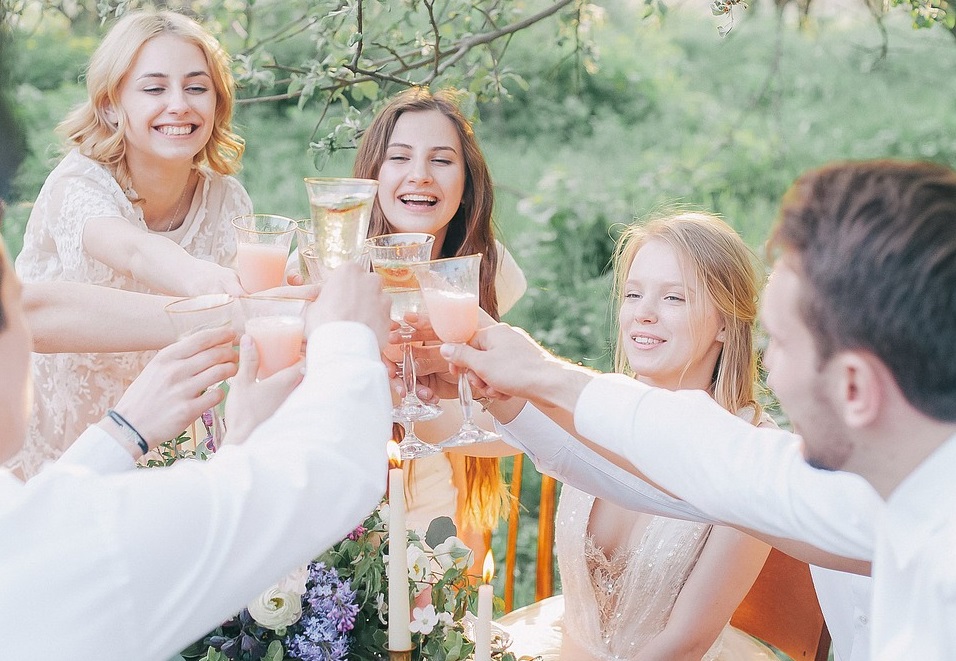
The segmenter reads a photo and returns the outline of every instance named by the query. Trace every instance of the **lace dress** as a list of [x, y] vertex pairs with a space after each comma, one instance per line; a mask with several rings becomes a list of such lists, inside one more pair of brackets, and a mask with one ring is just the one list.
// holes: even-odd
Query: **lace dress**
[[[556, 544], [563, 594], [515, 612], [500, 620], [513, 638], [512, 650], [519, 655], [542, 655], [545, 660], [580, 661], [586, 656], [603, 661], [632, 660], [643, 646], [664, 628], [683, 585], [693, 568], [709, 535], [712, 526], [661, 517], [652, 518], [636, 547], [619, 549], [608, 557], [588, 533], [588, 523], [595, 500], [592, 496], [564, 484], [557, 513]], [[777, 660], [776, 656], [766, 647], [728, 625], [702, 659], [709, 661]]]
[[[42, 187], [26, 227], [23, 248], [16, 261], [16, 270], [23, 282], [66, 281], [89, 283], [132, 291], [156, 293], [93, 258], [83, 249], [82, 238], [86, 220], [92, 217], [122, 217], [135, 226], [147, 229], [141, 208], [133, 204], [117, 182], [106, 168], [74, 150], [53, 170]], [[37, 474], [43, 462], [55, 459], [91, 424], [102, 418], [107, 408], [115, 403], [155, 352], [83, 354], [33, 354], [34, 408], [27, 439], [20, 453], [7, 464], [27, 477]], [[253, 206], [245, 190], [237, 180], [200, 167], [201, 181], [181, 228], [162, 233], [196, 257], [231, 266], [236, 256], [235, 236], [229, 223], [233, 216], [251, 212]], [[103, 319], [103, 333], [109, 333], [109, 319]]]

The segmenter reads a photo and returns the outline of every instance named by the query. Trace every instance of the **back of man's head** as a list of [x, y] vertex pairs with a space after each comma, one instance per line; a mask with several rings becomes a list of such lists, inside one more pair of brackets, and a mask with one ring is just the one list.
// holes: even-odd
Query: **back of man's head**
[[803, 321], [813, 334], [821, 362], [842, 350], [870, 351], [888, 367], [907, 400], [919, 411], [939, 421], [956, 421], [956, 172], [943, 166], [927, 163], [890, 161], [842, 162], [801, 175], [785, 197], [771, 244], [794, 258], [803, 282], [800, 302]]

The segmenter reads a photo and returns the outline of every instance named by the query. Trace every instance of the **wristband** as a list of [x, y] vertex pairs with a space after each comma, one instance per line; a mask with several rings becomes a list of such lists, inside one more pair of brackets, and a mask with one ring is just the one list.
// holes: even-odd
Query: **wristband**
[[129, 442], [138, 446], [144, 455], [149, 452], [149, 447], [147, 443], [140, 433], [122, 416], [113, 409], [108, 409], [107, 416], [120, 427]]

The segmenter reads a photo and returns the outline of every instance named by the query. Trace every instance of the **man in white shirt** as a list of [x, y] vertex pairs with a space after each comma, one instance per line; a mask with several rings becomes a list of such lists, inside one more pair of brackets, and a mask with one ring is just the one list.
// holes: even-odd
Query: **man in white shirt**
[[[786, 195], [772, 242], [779, 255], [763, 298], [762, 318], [771, 341], [765, 359], [770, 385], [802, 435], [753, 428], [719, 407], [704, 393], [660, 391], [620, 375], [600, 375], [551, 357], [524, 335], [502, 324], [482, 330], [472, 342], [478, 348], [443, 347], [446, 358], [477, 373], [490, 387], [485, 393], [515, 395], [531, 400], [602, 453], [715, 518], [772, 535], [801, 540], [838, 555], [873, 560], [871, 654], [874, 659], [947, 659], [956, 647], [956, 563], [951, 562], [956, 527], [956, 329], [956, 172], [934, 164], [881, 161], [837, 164], [804, 174]], [[853, 477], [843, 470], [862, 476], [885, 501], [875, 512], [866, 499], [846, 498]]]
[[[250, 338], [241, 338], [239, 370], [229, 399], [235, 423], [229, 435], [250, 434], [243, 445], [226, 445], [209, 462], [181, 462], [167, 469], [134, 470], [134, 459], [174, 434], [221, 396], [205, 389], [236, 372], [229, 330], [205, 330], [161, 351], [115, 407], [125, 425], [109, 418], [89, 428], [60, 460], [26, 484], [0, 468], [0, 634], [4, 659], [165, 660], [244, 607], [264, 589], [344, 537], [376, 506], [384, 491], [386, 472], [385, 443], [391, 432], [391, 401], [380, 351], [387, 336], [389, 302], [377, 277], [349, 264], [334, 273], [307, 313], [308, 341], [306, 375], [283, 403], [278, 403], [299, 379], [300, 365], [273, 379], [255, 383], [257, 362]], [[0, 249], [0, 463], [20, 448], [30, 407], [30, 335], [20, 303], [20, 286], [4, 247]]]

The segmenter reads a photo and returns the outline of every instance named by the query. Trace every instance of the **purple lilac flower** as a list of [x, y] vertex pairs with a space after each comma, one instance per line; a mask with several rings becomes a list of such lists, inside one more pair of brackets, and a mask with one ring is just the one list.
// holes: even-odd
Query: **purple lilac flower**
[[347, 535], [347, 538], [352, 541], [356, 541], [363, 535], [368, 531], [364, 526], [360, 525], [357, 528]]
[[313, 563], [310, 567], [309, 587], [303, 598], [305, 609], [303, 616], [294, 628], [295, 632], [286, 638], [285, 644], [290, 657], [304, 661], [345, 661], [349, 648], [348, 633], [353, 629], [359, 608], [355, 601], [355, 593], [347, 579], [340, 579], [336, 571], [321, 563]]

